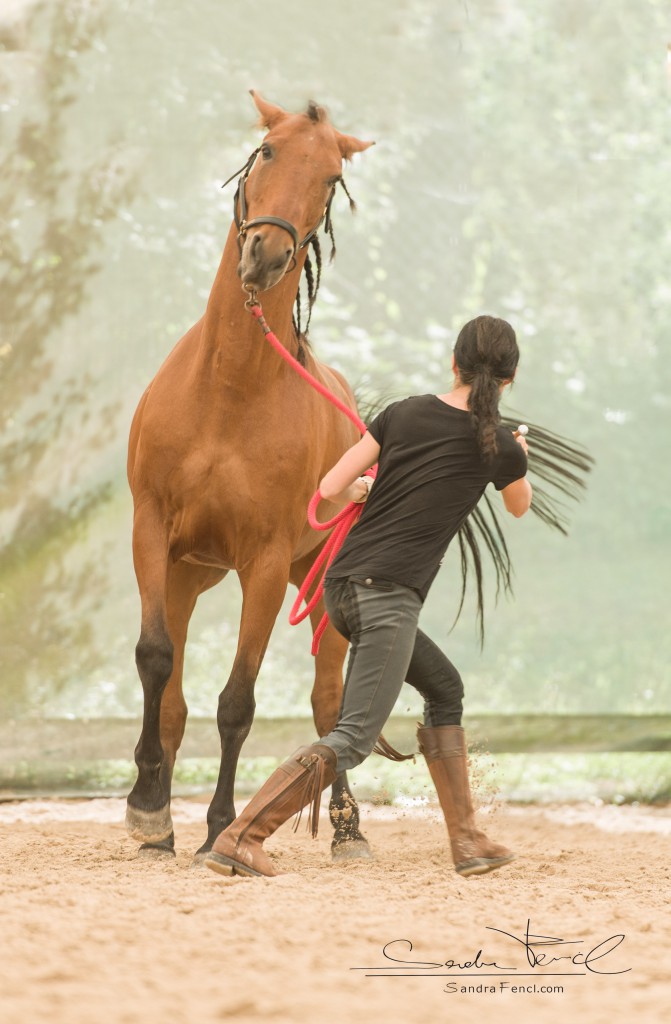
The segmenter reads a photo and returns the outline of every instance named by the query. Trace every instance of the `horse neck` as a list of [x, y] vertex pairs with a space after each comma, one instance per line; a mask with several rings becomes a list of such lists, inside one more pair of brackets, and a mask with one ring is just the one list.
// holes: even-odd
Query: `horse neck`
[[[265, 341], [261, 328], [244, 304], [245, 298], [237, 272], [239, 257], [236, 228], [232, 225], [209, 298], [200, 339], [202, 356], [208, 372], [220, 375], [225, 381], [241, 390], [257, 391], [265, 385], [271, 385], [286, 366]], [[297, 267], [270, 290], [261, 295], [264, 314], [273, 331], [292, 354], [296, 356], [297, 342], [292, 322], [292, 317], [297, 285], [305, 260], [305, 252], [297, 254]]]

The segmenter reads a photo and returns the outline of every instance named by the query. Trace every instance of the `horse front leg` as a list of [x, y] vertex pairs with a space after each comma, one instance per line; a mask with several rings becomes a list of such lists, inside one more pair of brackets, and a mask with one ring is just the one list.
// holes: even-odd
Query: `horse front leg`
[[254, 687], [275, 621], [282, 605], [288, 581], [289, 557], [283, 559], [277, 556], [271, 559], [266, 556], [239, 573], [243, 596], [238, 645], [230, 676], [219, 698], [217, 716], [221, 745], [221, 764], [216, 789], [207, 814], [208, 833], [207, 840], [196, 853], [195, 862], [200, 863], [211, 848], [219, 833], [235, 819], [234, 790], [236, 771], [241, 749], [252, 725], [255, 708]]
[[[318, 653], [315, 658], [315, 679], [312, 694], [313, 715], [319, 737], [327, 735], [336, 724], [342, 699], [342, 667], [348, 646], [347, 642], [330, 623], [321, 639]], [[331, 848], [332, 860], [371, 859], [373, 855], [366, 839], [360, 830], [360, 817], [358, 804], [350, 788], [346, 771], [342, 772], [333, 783], [329, 808], [330, 819], [334, 832]], [[315, 630], [323, 614], [321, 601], [310, 617]]]
[[[343, 682], [342, 669], [349, 643], [329, 624], [321, 639], [319, 651], [315, 658], [315, 676], [311, 698], [314, 722], [319, 737], [326, 736], [336, 724], [342, 700]], [[360, 819], [358, 804], [350, 789], [346, 772], [341, 772], [332, 785], [329, 813], [334, 832], [331, 848], [331, 854], [334, 861], [354, 859], [371, 859], [372, 855], [368, 842], [359, 829]], [[291, 582], [299, 588], [302, 584], [316, 557], [316, 551], [292, 565]], [[319, 601], [310, 615], [313, 632], [317, 629], [324, 612], [323, 602]]]
[[134, 754], [139, 775], [127, 799], [126, 826], [131, 837], [147, 843], [167, 841], [172, 833], [169, 792], [166, 788], [166, 770], [160, 735], [160, 722], [162, 698], [174, 667], [174, 649], [167, 622], [166, 589], [168, 567], [168, 545], [161, 517], [153, 507], [146, 503], [136, 511], [133, 532], [133, 555], [142, 608], [141, 634], [136, 649], [136, 664], [142, 685], [144, 701], [142, 731]]
[[[227, 571], [203, 567], [180, 561], [169, 567], [167, 585], [166, 603], [168, 630], [173, 643], [173, 669], [161, 699], [160, 724], [160, 739], [162, 751], [162, 758], [159, 776], [163, 797], [170, 803], [173, 772], [178, 751], [183, 739], [187, 717], [187, 707], [183, 694], [183, 678], [184, 656], [188, 626], [199, 595], [222, 580]], [[172, 830], [167, 837], [161, 840], [144, 842], [139, 852], [145, 856], [175, 856], [174, 834]]]

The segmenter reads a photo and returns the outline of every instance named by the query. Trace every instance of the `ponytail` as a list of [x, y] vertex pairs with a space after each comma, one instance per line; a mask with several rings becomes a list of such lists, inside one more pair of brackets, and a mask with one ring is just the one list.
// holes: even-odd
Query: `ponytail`
[[486, 363], [477, 367], [472, 379], [471, 388], [468, 400], [468, 406], [474, 423], [478, 445], [483, 458], [490, 461], [497, 452], [496, 431], [500, 421], [498, 408], [499, 404], [499, 384]]
[[476, 318], [465, 325], [460, 332], [453, 352], [461, 383], [470, 386], [468, 405], [472, 418], [481, 455], [486, 461], [491, 461], [497, 451], [496, 430], [500, 422], [499, 408], [500, 388], [503, 383], [513, 378], [519, 358], [519, 352], [514, 331], [507, 321], [484, 315]]

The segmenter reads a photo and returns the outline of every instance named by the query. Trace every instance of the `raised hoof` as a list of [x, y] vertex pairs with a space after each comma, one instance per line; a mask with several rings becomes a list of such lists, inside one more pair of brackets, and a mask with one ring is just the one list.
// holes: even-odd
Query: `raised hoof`
[[206, 866], [205, 861], [210, 855], [210, 849], [204, 850], [200, 849], [194, 855], [190, 865], [190, 868], [195, 870], [204, 868]]
[[126, 828], [129, 835], [133, 838], [146, 844], [157, 844], [169, 838], [174, 833], [169, 804], [157, 811], [142, 811], [128, 804], [126, 811]]
[[375, 858], [365, 838], [357, 840], [346, 840], [338, 843], [334, 842], [331, 848], [331, 856], [334, 863], [351, 861], [356, 860], [371, 860]]
[[456, 872], [463, 877], [488, 873], [515, 860], [515, 854], [504, 857], [487, 859], [485, 858], [476, 858], [461, 863], [455, 867]]
[[228, 876], [236, 875], [260, 877], [264, 877], [261, 872], [255, 870], [226, 856], [213, 852], [211, 852], [204, 857], [203, 862], [205, 866], [216, 873]]

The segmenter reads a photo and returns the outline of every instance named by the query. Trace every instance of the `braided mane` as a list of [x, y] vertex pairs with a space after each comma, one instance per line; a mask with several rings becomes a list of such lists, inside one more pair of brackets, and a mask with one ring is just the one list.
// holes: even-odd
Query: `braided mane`
[[[307, 319], [303, 329], [302, 322], [302, 301], [299, 281], [296, 297], [293, 324], [298, 340], [298, 359], [304, 366], [305, 356], [305, 348], [309, 346], [307, 334], [321, 279], [322, 265], [322, 256], [321, 247], [316, 233], [308, 244], [308, 252], [304, 266], [304, 273], [307, 289]], [[328, 121], [328, 114], [325, 108], [310, 99], [305, 114], [313, 123], [324, 123]], [[330, 263], [335, 259], [336, 249], [332, 220], [329, 213], [325, 225], [325, 231], [331, 242]], [[351, 211], [356, 212], [356, 205], [342, 177], [337, 181], [346, 193]], [[313, 250], [315, 267], [313, 267], [309, 249]]]

